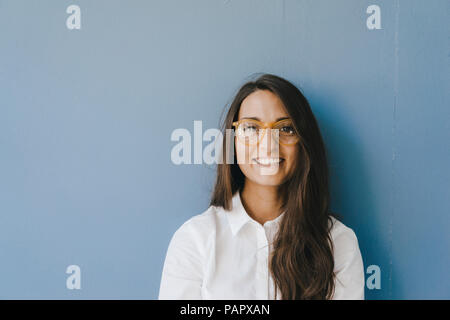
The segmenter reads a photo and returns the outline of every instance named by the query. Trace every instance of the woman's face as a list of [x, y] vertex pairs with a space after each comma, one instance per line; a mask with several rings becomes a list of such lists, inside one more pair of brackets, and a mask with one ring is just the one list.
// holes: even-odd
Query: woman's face
[[[294, 167], [297, 154], [298, 144], [290, 145], [285, 145], [277, 143], [275, 130], [265, 130], [259, 144], [251, 144], [247, 145], [236, 136], [235, 139], [236, 155], [238, 164], [244, 175], [253, 182], [261, 185], [274, 186], [278, 186], [285, 182], [290, 175]], [[270, 91], [266, 90], [257, 90], [245, 98], [241, 104], [240, 110], [238, 114], [238, 120], [246, 118], [252, 118], [264, 122], [274, 122], [284, 118], [289, 118], [282, 102], [278, 96]]]

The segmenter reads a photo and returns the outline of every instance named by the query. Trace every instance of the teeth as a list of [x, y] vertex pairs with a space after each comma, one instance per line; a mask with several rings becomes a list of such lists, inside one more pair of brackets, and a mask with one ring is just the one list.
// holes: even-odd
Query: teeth
[[254, 160], [260, 164], [265, 165], [280, 163], [279, 162], [282, 160], [279, 158], [274, 159], [272, 158], [259, 158]]

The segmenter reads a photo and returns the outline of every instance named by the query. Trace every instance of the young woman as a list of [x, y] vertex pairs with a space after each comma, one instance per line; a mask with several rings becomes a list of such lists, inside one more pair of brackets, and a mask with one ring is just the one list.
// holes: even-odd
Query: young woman
[[329, 209], [329, 180], [326, 153], [318, 125], [307, 100], [293, 84], [283, 78], [269, 74], [264, 74], [254, 81], [250, 81], [241, 87], [231, 104], [222, 129], [234, 129], [234, 143], [223, 143], [223, 161], [218, 166], [216, 182], [209, 208], [204, 212], [189, 219], [174, 234], [170, 242], [163, 269], [159, 295], [159, 299], [364, 299], [364, 272], [362, 259], [355, 233], [332, 215]]

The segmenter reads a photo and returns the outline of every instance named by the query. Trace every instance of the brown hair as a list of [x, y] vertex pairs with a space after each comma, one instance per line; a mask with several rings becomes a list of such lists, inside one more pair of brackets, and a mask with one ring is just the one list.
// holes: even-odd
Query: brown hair
[[[263, 74], [253, 81], [247, 82], [239, 89], [232, 102], [222, 126], [222, 131], [232, 128], [232, 122], [237, 120], [238, 114], [242, 101], [255, 90], [269, 90], [280, 98], [293, 122], [295, 128], [301, 137], [298, 147], [295, 168], [291, 175], [279, 188], [280, 195], [283, 199], [283, 209], [285, 213], [273, 244], [274, 249], [270, 258], [269, 269], [272, 274], [276, 287], [280, 290], [283, 300], [312, 299], [330, 299], [334, 291], [334, 269], [333, 246], [330, 233], [333, 212], [329, 212], [329, 175], [325, 148], [318, 125], [307, 100], [298, 88], [283, 78], [270, 74]], [[245, 178], [237, 163], [235, 154], [233, 163], [227, 162], [226, 138], [223, 141], [222, 162], [217, 165], [217, 175], [210, 205], [222, 207], [227, 210], [231, 210], [231, 200], [235, 192], [242, 190]]]

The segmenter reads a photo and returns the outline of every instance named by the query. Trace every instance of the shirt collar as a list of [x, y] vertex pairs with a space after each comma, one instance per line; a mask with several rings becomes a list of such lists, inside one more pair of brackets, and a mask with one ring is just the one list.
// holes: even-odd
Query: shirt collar
[[[239, 189], [232, 197], [232, 206], [231, 210], [227, 211], [227, 215], [233, 236], [237, 234], [242, 227], [246, 224], [253, 221], [255, 224], [262, 225], [249, 216], [244, 207], [242, 203]], [[267, 226], [275, 225], [277, 228], [282, 220], [280, 219], [284, 216], [285, 212], [284, 210], [277, 218], [269, 221], [266, 221], [264, 225]]]

